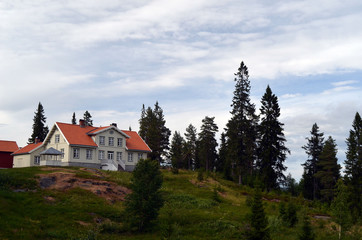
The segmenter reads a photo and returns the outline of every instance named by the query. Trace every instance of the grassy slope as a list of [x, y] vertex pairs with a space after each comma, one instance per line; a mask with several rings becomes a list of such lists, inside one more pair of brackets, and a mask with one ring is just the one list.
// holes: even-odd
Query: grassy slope
[[[171, 228], [171, 239], [240, 239], [240, 233], [244, 228], [250, 210], [246, 203], [247, 195], [250, 191], [231, 182], [219, 179], [215, 180], [210, 177], [201, 183], [197, 181], [195, 172], [183, 171], [176, 175], [164, 169], [164, 183], [162, 189], [166, 203], [161, 211], [152, 233], [139, 234], [119, 233], [119, 227], [122, 220], [121, 212], [123, 208], [122, 201], [112, 204], [92, 193], [78, 188], [65, 191], [47, 190], [40, 189], [36, 181], [36, 175], [45, 172], [39, 168], [31, 168], [0, 170], [0, 239], [93, 239], [119, 239], [121, 234], [123, 239], [159, 239], [167, 234], [164, 229]], [[271, 230], [273, 239], [297, 239], [298, 226], [290, 229], [283, 226], [277, 218], [278, 212], [278, 203], [265, 200], [265, 207], [271, 223]], [[112, 181], [124, 186], [129, 184], [130, 174], [118, 172], [103, 172], [107, 180]], [[327, 230], [328, 222], [318, 221], [314, 225], [320, 239], [334, 239], [335, 232]], [[77, 176], [84, 178], [95, 178], [91, 173], [83, 171], [78, 168], [71, 168], [77, 171]], [[221, 193], [221, 202], [217, 202], [213, 197], [214, 187]], [[20, 192], [14, 192], [13, 189], [28, 189], [32, 191]], [[48, 201], [50, 197], [54, 201]], [[269, 195], [268, 199], [274, 197]]]

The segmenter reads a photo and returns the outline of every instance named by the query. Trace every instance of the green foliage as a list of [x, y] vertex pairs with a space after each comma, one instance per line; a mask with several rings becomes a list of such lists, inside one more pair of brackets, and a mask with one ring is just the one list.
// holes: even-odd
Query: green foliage
[[196, 153], [197, 135], [197, 131], [195, 127], [191, 124], [186, 128], [185, 137], [186, 140], [184, 146], [184, 150], [185, 164], [184, 162], [185, 168], [186, 168], [190, 170], [195, 169]]
[[73, 124], [77, 124], [75, 112], [73, 112], [71, 123]]
[[315, 234], [314, 236], [313, 230], [308, 216], [306, 213], [303, 215], [302, 226], [299, 235], [299, 240], [314, 240], [315, 238]]
[[254, 240], [266, 240], [270, 239], [270, 236], [268, 226], [268, 221], [264, 211], [264, 207], [262, 202], [262, 198], [261, 191], [259, 187], [256, 187], [254, 191], [253, 199], [251, 207], [251, 211], [250, 224], [251, 228], [249, 234], [248, 232], [249, 238], [249, 239]]
[[284, 183], [285, 177], [283, 173], [287, 167], [283, 164], [286, 159], [286, 154], [291, 152], [285, 145], [286, 140], [283, 131], [283, 123], [279, 122], [278, 118], [280, 117], [280, 109], [277, 96], [273, 94], [268, 84], [265, 93], [262, 98], [260, 111], [261, 115], [261, 121], [258, 127], [258, 131], [260, 135], [258, 154], [257, 168], [262, 179], [264, 185], [268, 191], [274, 189], [279, 189], [280, 184]]
[[334, 139], [330, 136], [325, 142], [317, 164], [318, 171], [315, 173], [315, 177], [317, 178], [320, 185], [320, 195], [322, 200], [328, 202], [332, 200], [334, 193], [335, 186], [340, 176], [339, 172], [341, 167], [338, 163], [338, 160], [336, 156], [337, 152], [337, 146]]
[[44, 140], [49, 131], [48, 126], [45, 126], [46, 120], [46, 118], [44, 114], [44, 109], [41, 103], [39, 102], [35, 115], [33, 119], [33, 127], [32, 125], [33, 132], [31, 136], [28, 140], [29, 143], [35, 143], [36, 138], [37, 139], [41, 142]]
[[319, 199], [319, 185], [318, 180], [315, 175], [317, 172], [317, 166], [319, 161], [319, 157], [322, 151], [324, 144], [324, 140], [323, 135], [325, 134], [319, 132], [319, 126], [315, 123], [312, 127], [311, 133], [311, 137], [307, 138], [307, 144], [302, 147], [305, 151], [309, 158], [306, 161], [302, 166], [304, 166], [304, 172], [302, 177], [303, 179], [303, 194], [305, 198], [313, 200], [315, 199]]
[[145, 160], [141, 159], [137, 164], [133, 172], [130, 186], [132, 193], [127, 196], [125, 203], [125, 209], [124, 213], [127, 217], [127, 222], [130, 226], [132, 230], [136, 229], [141, 232], [151, 225], [151, 221], [157, 218], [159, 209], [162, 207], [163, 203], [162, 197], [160, 193], [160, 189], [162, 185], [163, 180], [162, 175], [159, 169], [157, 162], [150, 159]]
[[199, 168], [201, 169], [198, 169], [197, 174], [197, 180], [200, 182], [204, 180], [204, 173], [203, 169]]
[[215, 138], [215, 134], [217, 133], [218, 129], [217, 125], [214, 122], [215, 117], [210, 117], [206, 116], [202, 121], [202, 125], [201, 128], [199, 135], [199, 144], [200, 148], [199, 151], [200, 167], [202, 167], [207, 171], [211, 171], [214, 169], [217, 158], [217, 155], [216, 148], [218, 144]]
[[172, 167], [172, 169], [186, 168], [186, 167], [183, 160], [184, 160], [184, 140], [179, 132], [175, 131], [171, 141], [170, 155]]
[[166, 121], [165, 121], [162, 108], [159, 105], [156, 101], [153, 111], [149, 106], [146, 110], [144, 104], [141, 112], [141, 117], [139, 121], [140, 126], [139, 129], [139, 134], [152, 150], [149, 156], [152, 160], [157, 160], [160, 164], [162, 161], [162, 156], [166, 156], [169, 149], [169, 139], [171, 132], [165, 125]]
[[227, 167], [231, 168], [234, 164], [233, 172], [234, 176], [238, 176], [240, 185], [249, 175], [252, 175], [254, 163], [256, 159], [256, 143], [257, 131], [256, 129], [258, 118], [255, 113], [255, 105], [250, 102], [250, 85], [248, 69], [242, 61], [237, 73], [235, 73], [235, 87], [233, 99], [231, 104], [232, 108], [231, 112], [232, 116], [226, 126], [226, 133], [227, 155], [226, 162], [230, 163]]
[[87, 126], [93, 126], [93, 124], [92, 115], [86, 110], [83, 116], [84, 124]]
[[361, 117], [357, 111], [354, 120], [352, 124], [352, 128], [349, 133], [349, 136], [346, 141], [347, 147], [345, 165], [345, 178], [350, 194], [349, 200], [352, 204], [350, 210], [354, 217], [355, 221], [362, 219], [362, 208], [361, 204], [362, 200], [362, 121]]

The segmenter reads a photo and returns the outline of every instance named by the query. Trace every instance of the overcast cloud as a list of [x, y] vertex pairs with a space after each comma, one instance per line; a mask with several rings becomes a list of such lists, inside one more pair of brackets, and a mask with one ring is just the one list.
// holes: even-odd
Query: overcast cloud
[[178, 1], [155, 0], [151, 1], [84, 0], [62, 1], [40, 0], [36, 1], [5, 0], [0, 2], [0, 139], [17, 141], [19, 146], [24, 146], [31, 133], [32, 120], [39, 100], [44, 105], [48, 125], [52, 126], [55, 121], [70, 122], [73, 111], [80, 118], [87, 109], [92, 114], [95, 125], [107, 125], [115, 121], [122, 129], [138, 130], [138, 121], [142, 105], [151, 106], [158, 100], [164, 111], [168, 128], [183, 132], [190, 122], [199, 128], [205, 115], [214, 116], [221, 132], [230, 117], [229, 111], [234, 87], [234, 75], [242, 60], [249, 67], [252, 99], [259, 109], [261, 98], [268, 84], [279, 99], [288, 147], [292, 152], [286, 163], [288, 170], [298, 180], [302, 173], [301, 163], [305, 162], [306, 156], [301, 146], [305, 144], [313, 123], [317, 123], [324, 134], [337, 140], [339, 162], [344, 162], [345, 140], [356, 112], [362, 113], [362, 30], [358, 25], [362, 20], [362, 2], [357, 0], [345, 1], [322, 0], [314, 1]]

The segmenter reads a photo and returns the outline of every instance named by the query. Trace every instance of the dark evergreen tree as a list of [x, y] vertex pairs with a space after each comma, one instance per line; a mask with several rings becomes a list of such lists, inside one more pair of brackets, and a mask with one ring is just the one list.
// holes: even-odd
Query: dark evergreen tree
[[318, 179], [314, 176], [317, 172], [317, 165], [319, 161], [319, 157], [321, 153], [323, 148], [324, 140], [323, 135], [325, 134], [319, 132], [319, 128], [316, 123], [312, 127], [311, 133], [311, 137], [307, 138], [307, 144], [302, 147], [305, 151], [309, 157], [307, 161], [301, 166], [304, 166], [303, 180], [304, 182], [303, 187], [303, 194], [305, 198], [312, 199], [319, 199], [319, 186]]
[[337, 146], [334, 139], [330, 136], [325, 142], [321, 153], [319, 156], [319, 161], [317, 162], [317, 166], [318, 172], [315, 173], [315, 176], [320, 184], [320, 196], [323, 201], [330, 202], [334, 196], [334, 192], [337, 181], [340, 176], [340, 165], [338, 164], [338, 160], [336, 156], [337, 154]]
[[298, 188], [299, 188], [298, 184], [295, 180], [291, 175], [290, 173], [289, 173], [286, 178], [285, 183], [285, 187], [286, 191], [290, 193], [293, 196], [297, 196], [298, 194]]
[[163, 178], [157, 162], [153, 160], [147, 159], [141, 159], [137, 164], [132, 174], [130, 187], [132, 191], [131, 193], [127, 195], [125, 203], [125, 209], [124, 213], [127, 218], [127, 223], [130, 224], [131, 229], [134, 230], [142, 231], [151, 225], [151, 221], [157, 218], [159, 210], [163, 205], [163, 200], [160, 191], [163, 182]]
[[285, 176], [282, 172], [286, 170], [284, 163], [286, 159], [286, 154], [291, 152], [285, 146], [286, 140], [283, 131], [283, 124], [278, 120], [280, 116], [280, 109], [277, 96], [273, 94], [269, 86], [267, 86], [266, 91], [262, 98], [260, 111], [261, 115], [261, 122], [258, 128], [260, 140], [259, 141], [257, 167], [264, 186], [268, 191], [272, 189], [279, 189], [280, 185], [285, 182]]
[[362, 217], [362, 208], [361, 204], [362, 200], [362, 121], [361, 117], [357, 111], [354, 120], [352, 124], [352, 128], [349, 133], [349, 136], [346, 141], [347, 147], [345, 165], [345, 180], [350, 193], [351, 210], [353, 214], [355, 220], [356, 220]]
[[202, 124], [201, 129], [199, 135], [199, 142], [200, 146], [199, 155], [201, 166], [205, 168], [206, 171], [212, 171], [215, 166], [216, 161], [217, 159], [217, 155], [216, 148], [218, 144], [215, 138], [215, 134], [217, 133], [218, 129], [217, 125], [214, 122], [215, 117], [210, 117], [206, 116], [202, 121]]
[[185, 167], [190, 170], [195, 168], [196, 152], [197, 133], [197, 129], [191, 124], [186, 128], [185, 138], [186, 138], [184, 149], [185, 159]]
[[221, 135], [219, 152], [219, 156], [216, 168], [217, 171], [222, 173], [224, 178], [230, 180], [231, 180], [231, 163], [227, 161], [227, 145], [226, 134], [223, 132]]
[[72, 121], [72, 124], [77, 124], [75, 113], [76, 112], [73, 112], [72, 119], [71, 123]]
[[161, 157], [166, 156], [167, 152], [165, 151], [169, 150], [169, 139], [171, 132], [165, 125], [166, 122], [164, 118], [163, 111], [157, 101], [153, 110], [149, 106], [146, 111], [143, 104], [140, 121], [139, 119], [140, 127], [139, 134], [152, 150], [152, 152], [148, 154], [151, 159], [156, 160], [160, 163], [163, 161]]
[[46, 120], [46, 118], [44, 114], [44, 109], [41, 103], [39, 102], [35, 115], [33, 119], [33, 127], [32, 125], [33, 132], [31, 136], [28, 140], [29, 143], [35, 143], [36, 139], [41, 142], [44, 140], [47, 135], [49, 131], [48, 126], [45, 126]]
[[314, 236], [313, 230], [311, 225], [310, 220], [307, 214], [305, 213], [303, 216], [303, 218], [301, 232], [299, 235], [299, 240], [314, 240], [315, 238], [315, 234]]
[[251, 226], [250, 233], [248, 233], [249, 237], [250, 240], [269, 240], [270, 238], [269, 230], [267, 226], [268, 226], [268, 221], [264, 211], [264, 207], [262, 201], [262, 197], [261, 190], [259, 186], [257, 186], [254, 190], [253, 199], [251, 205], [251, 215], [250, 224]]
[[231, 104], [232, 108], [231, 112], [232, 116], [226, 126], [226, 133], [228, 150], [227, 155], [227, 161], [230, 162], [233, 168], [233, 175], [237, 175], [239, 184], [243, 183], [242, 179], [246, 180], [252, 176], [257, 153], [256, 155], [256, 145], [257, 131], [256, 129], [258, 118], [255, 113], [255, 105], [250, 102], [250, 84], [247, 66], [242, 61], [237, 73], [235, 73], [235, 87], [233, 99]]
[[172, 167], [175, 169], [186, 168], [186, 167], [184, 164], [184, 140], [179, 132], [175, 131], [175, 132], [173, 135], [171, 142], [170, 155]]
[[86, 126], [93, 126], [93, 122], [91, 114], [86, 110], [83, 117], [84, 122]]

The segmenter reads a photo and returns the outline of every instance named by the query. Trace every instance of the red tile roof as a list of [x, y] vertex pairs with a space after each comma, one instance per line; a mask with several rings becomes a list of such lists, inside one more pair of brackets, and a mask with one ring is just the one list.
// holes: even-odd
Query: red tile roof
[[[90, 135], [96, 134], [99, 132], [108, 128], [113, 128], [113, 126], [97, 127], [87, 126], [83, 128], [79, 125], [63, 123], [57, 122], [56, 124], [67, 140], [70, 145], [77, 145], [92, 146], [96, 147], [99, 146], [95, 143]], [[126, 145], [129, 150], [147, 151], [151, 153], [151, 150], [138, 134], [137, 132], [132, 131], [120, 130], [131, 138], [126, 138]]]
[[123, 132], [129, 136], [131, 137], [128, 140], [127, 138], [126, 145], [129, 150], [131, 150], [146, 151], [151, 152], [151, 150], [148, 146], [138, 134], [137, 132], [133, 131], [122, 130], [122, 132]]
[[10, 141], [0, 140], [0, 152], [14, 152], [18, 150], [19, 148], [16, 142], [14, 141]]
[[42, 142], [37, 143], [35, 144], [36, 143], [29, 144], [26, 146], [13, 153], [13, 155], [24, 154], [28, 153], [40, 146], [42, 145]]
[[91, 132], [97, 129], [96, 127], [90, 126], [80, 127], [80, 125], [63, 123], [57, 122], [56, 124], [59, 128], [70, 145], [77, 145], [92, 146], [97, 147], [97, 145], [93, 140], [87, 133]]

